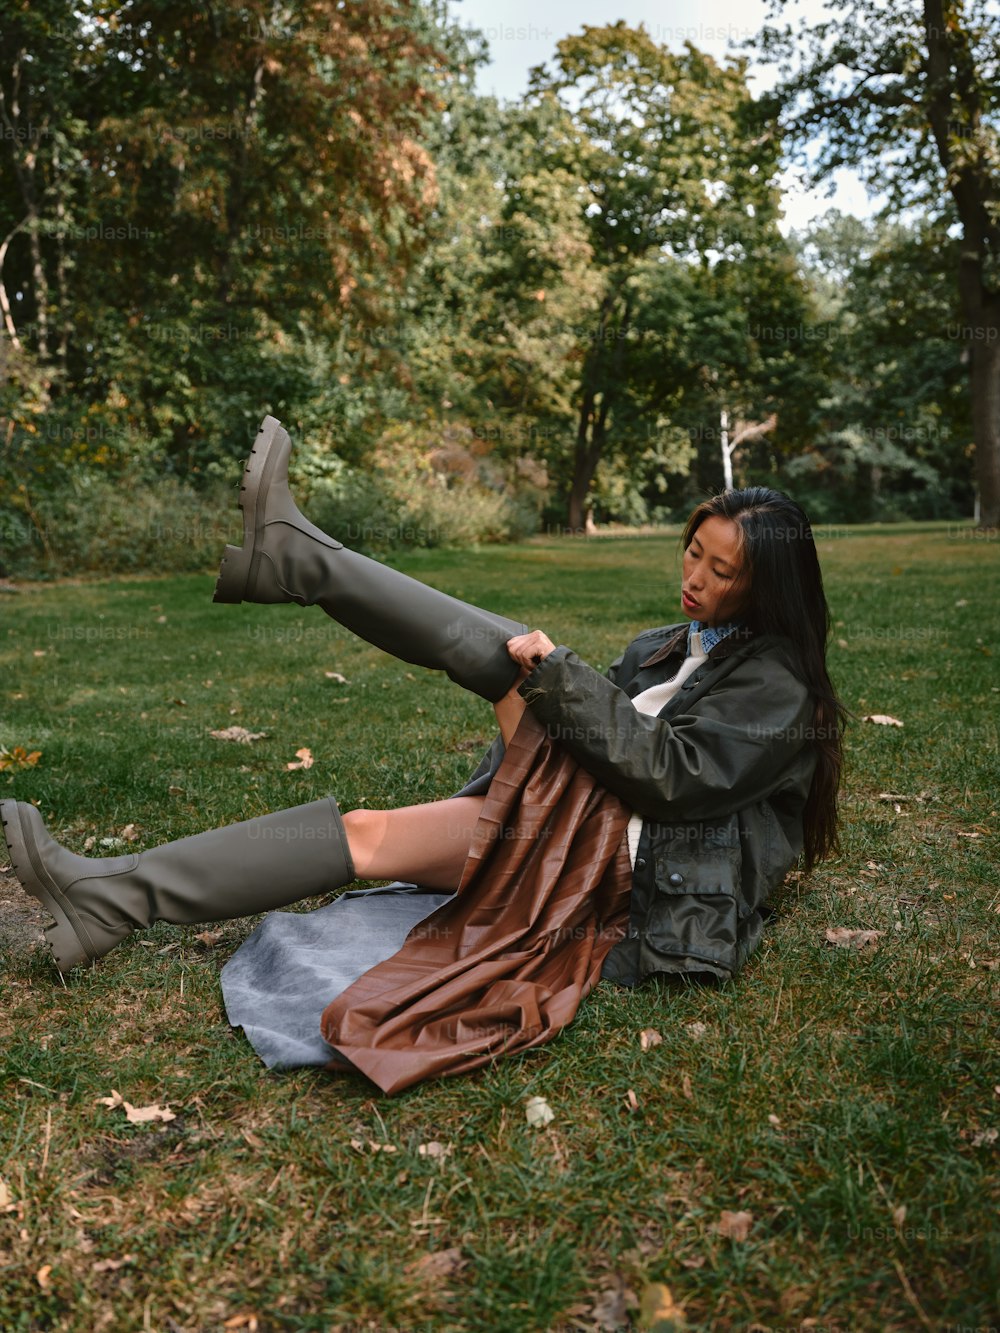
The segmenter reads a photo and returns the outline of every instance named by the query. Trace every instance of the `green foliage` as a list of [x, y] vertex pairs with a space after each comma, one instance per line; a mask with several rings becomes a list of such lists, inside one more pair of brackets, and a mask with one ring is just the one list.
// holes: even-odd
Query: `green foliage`
[[759, 53], [780, 65], [781, 81], [763, 103], [816, 180], [844, 165], [854, 166], [886, 200], [885, 215], [899, 217], [915, 207], [943, 240], [937, 251], [925, 253], [931, 285], [940, 274], [950, 277], [960, 318], [952, 322], [968, 373], [970, 417], [983, 525], [1000, 526], [1000, 414], [995, 410], [1000, 384], [1000, 17], [991, 0], [835, 0], [832, 17], [812, 26], [785, 22], [787, 0], [775, 0], [769, 21], [756, 40]]
[[227, 541], [238, 540], [240, 527], [233, 488], [214, 487], [196, 490], [176, 477], [156, 477], [134, 465], [114, 477], [80, 469], [58, 488], [42, 490], [32, 502], [24, 491], [14, 496], [14, 503], [0, 509], [0, 536], [9, 574], [46, 577], [101, 572], [177, 572], [203, 570], [217, 563]]
[[781, 464], [781, 475], [814, 516], [827, 521], [853, 517], [888, 520], [906, 517], [957, 517], [972, 512], [969, 471], [972, 431], [960, 340], [952, 336], [959, 323], [955, 296], [938, 260], [957, 245], [940, 226], [866, 223], [831, 212], [796, 240], [814, 291], [814, 319], [802, 329], [813, 334], [823, 378], [808, 417], [807, 449]]
[[387, 433], [381, 442], [371, 470], [363, 472], [343, 465], [330, 469], [314, 483], [308, 509], [320, 525], [353, 548], [379, 553], [403, 547], [437, 547], [516, 540], [535, 531], [544, 488], [531, 483], [545, 478], [517, 474], [516, 468], [506, 467], [484, 450], [471, 429], [452, 426], [418, 432], [403, 427]]

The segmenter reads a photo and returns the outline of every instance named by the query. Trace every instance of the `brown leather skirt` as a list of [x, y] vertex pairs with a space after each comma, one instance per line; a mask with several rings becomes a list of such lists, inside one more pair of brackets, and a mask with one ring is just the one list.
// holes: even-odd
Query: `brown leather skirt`
[[323, 1039], [389, 1095], [423, 1080], [469, 1071], [501, 1056], [543, 1044], [569, 1022], [599, 977], [605, 957], [627, 927], [632, 873], [624, 836], [631, 812], [557, 746], [527, 710], [489, 787], [457, 894], [413, 929], [398, 952], [363, 975], [325, 1009], [322, 1019]]

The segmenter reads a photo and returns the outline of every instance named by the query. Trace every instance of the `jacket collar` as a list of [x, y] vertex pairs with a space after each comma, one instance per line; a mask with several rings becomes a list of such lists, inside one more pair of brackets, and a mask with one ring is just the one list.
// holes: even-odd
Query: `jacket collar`
[[[689, 625], [679, 625], [661, 647], [639, 665], [640, 670], [659, 663], [676, 653], [686, 651]], [[746, 626], [739, 626], [713, 646], [707, 655], [709, 660], [714, 662], [728, 656], [742, 647], [754, 637], [752, 630]]]

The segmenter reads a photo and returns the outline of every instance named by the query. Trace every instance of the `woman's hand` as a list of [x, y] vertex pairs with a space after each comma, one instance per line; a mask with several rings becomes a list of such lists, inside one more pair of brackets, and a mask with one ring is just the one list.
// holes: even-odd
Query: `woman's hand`
[[507, 644], [508, 652], [513, 659], [529, 672], [554, 650], [555, 646], [543, 631], [535, 630], [526, 634], [512, 637]]

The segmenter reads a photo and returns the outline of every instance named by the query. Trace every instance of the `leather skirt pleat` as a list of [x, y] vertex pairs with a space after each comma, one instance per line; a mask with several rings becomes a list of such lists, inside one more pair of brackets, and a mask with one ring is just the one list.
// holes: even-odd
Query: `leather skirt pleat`
[[[411, 930], [400, 950], [349, 985], [323, 1012], [321, 1028], [325, 1042], [387, 1093], [396, 1093], [424, 1079], [467, 1072], [505, 1055], [543, 1044], [568, 1023], [599, 978], [605, 957], [627, 928], [632, 875], [624, 834], [631, 812], [559, 748], [532, 714], [526, 710], [487, 793], [457, 893]], [[343, 1068], [335, 1058], [327, 1068]]]

